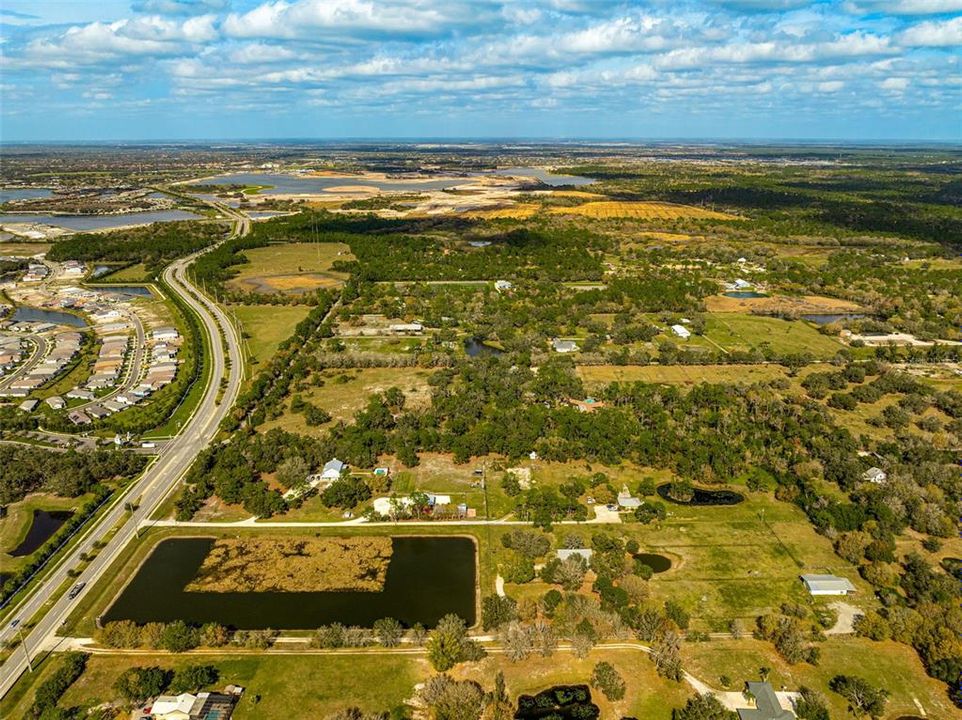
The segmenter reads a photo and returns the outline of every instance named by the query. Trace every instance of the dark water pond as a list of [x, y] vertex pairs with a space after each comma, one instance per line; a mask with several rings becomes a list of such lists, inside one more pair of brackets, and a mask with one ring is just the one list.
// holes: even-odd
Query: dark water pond
[[518, 708], [514, 716], [515, 720], [594, 720], [600, 717], [600, 708], [592, 702], [590, 688], [586, 685], [569, 685], [567, 686], [556, 686], [540, 692], [536, 695], [521, 695], [518, 699]]
[[111, 286], [103, 288], [108, 292], [124, 296], [148, 297], [152, 297], [152, 294], [149, 288], [145, 286], [132, 285], [130, 286]]
[[36, 551], [50, 538], [72, 517], [73, 513], [69, 511], [56, 511], [34, 510], [32, 523], [23, 541], [8, 554], [14, 557], [21, 557], [29, 555]]
[[128, 585], [102, 618], [104, 622], [128, 619], [140, 623], [181, 620], [196, 624], [215, 622], [238, 629], [311, 629], [336, 622], [369, 628], [379, 618], [394, 617], [408, 627], [417, 623], [430, 627], [446, 614], [455, 612], [471, 626], [475, 621], [476, 553], [472, 539], [456, 537], [395, 537], [384, 588], [381, 592], [239, 592], [232, 593], [188, 592], [183, 589], [195, 575], [214, 542], [213, 538], [175, 538], [160, 542]]
[[18, 307], [15, 311], [12, 318], [15, 321], [43, 322], [76, 327], [86, 327], [86, 324], [82, 318], [68, 313], [29, 307]]
[[481, 340], [476, 338], [469, 338], [464, 341], [464, 345], [465, 351], [468, 356], [473, 357], [480, 355], [500, 355], [504, 352], [498, 348], [492, 346], [485, 343]]
[[179, 210], [165, 210], [161, 211], [136, 212], [113, 215], [52, 215], [24, 213], [20, 214], [0, 213], [0, 224], [15, 223], [37, 223], [54, 226], [76, 231], [85, 231], [170, 221], [195, 219], [200, 216], [193, 213]]
[[672, 565], [671, 560], [667, 557], [659, 554], [647, 553], [634, 554], [634, 558], [639, 560], [652, 569], [655, 574], [662, 573], [670, 569]]
[[828, 325], [837, 322], [853, 319], [861, 319], [866, 316], [862, 314], [850, 314], [811, 314], [801, 315], [802, 319], [812, 322], [818, 325]]
[[763, 298], [769, 295], [755, 291], [729, 291], [722, 294], [726, 297], [740, 299]]
[[693, 496], [687, 503], [672, 498], [668, 493], [669, 483], [665, 483], [657, 487], [657, 494], [664, 499], [677, 504], [696, 506], [727, 506], [739, 504], [744, 500], [744, 496], [737, 492], [726, 490], [711, 490], [695, 487]]

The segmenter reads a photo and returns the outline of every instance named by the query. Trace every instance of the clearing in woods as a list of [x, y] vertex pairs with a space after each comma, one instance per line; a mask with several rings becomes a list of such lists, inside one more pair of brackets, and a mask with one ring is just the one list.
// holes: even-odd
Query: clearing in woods
[[228, 282], [228, 286], [248, 292], [298, 294], [322, 288], [334, 287], [341, 284], [347, 277], [346, 273], [336, 272], [331, 269], [336, 260], [349, 261], [354, 259], [347, 245], [340, 243], [285, 243], [250, 249], [243, 252], [248, 262], [235, 268], [237, 274]]

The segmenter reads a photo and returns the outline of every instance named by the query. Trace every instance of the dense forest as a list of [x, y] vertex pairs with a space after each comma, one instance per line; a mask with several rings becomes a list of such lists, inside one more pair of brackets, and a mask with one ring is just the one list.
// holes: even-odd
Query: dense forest
[[55, 261], [76, 260], [96, 262], [132, 264], [143, 263], [148, 272], [155, 272], [176, 258], [195, 252], [216, 242], [226, 235], [226, 225], [191, 221], [156, 223], [150, 225], [107, 233], [77, 233], [55, 243], [46, 254], [48, 258]]
[[113, 479], [132, 477], [145, 467], [147, 458], [132, 453], [103, 450], [81, 453], [74, 451], [58, 452], [18, 445], [0, 445], [0, 466], [4, 469], [0, 476], [0, 505], [18, 501], [30, 493], [40, 491], [49, 492], [68, 497], [75, 497], [87, 492], [96, 484]]
[[614, 198], [626, 200], [660, 200], [751, 214], [750, 227], [781, 235], [815, 235], [838, 236], [873, 233], [937, 243], [958, 250], [962, 244], [962, 203], [959, 196], [958, 163], [946, 163], [909, 177], [900, 163], [865, 163], [856, 160], [839, 166], [817, 168], [796, 165], [766, 166], [762, 173], [750, 168], [689, 164], [658, 164], [621, 166], [587, 165], [563, 168], [560, 172], [597, 178], [602, 181], [598, 189]]

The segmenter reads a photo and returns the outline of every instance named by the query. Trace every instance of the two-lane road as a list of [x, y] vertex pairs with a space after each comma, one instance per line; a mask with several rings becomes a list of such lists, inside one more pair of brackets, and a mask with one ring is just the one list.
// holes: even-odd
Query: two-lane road
[[[210, 372], [205, 393], [199, 405], [176, 437], [166, 445], [161, 455], [86, 532], [81, 540], [40, 584], [20, 601], [11, 617], [26, 623], [37, 615], [61, 585], [69, 579], [68, 571], [81, 564], [81, 554], [95, 552], [94, 544], [105, 539], [116, 526], [120, 527], [84, 570], [72, 581], [84, 587], [73, 599], [64, 594], [45, 611], [37, 623], [24, 637], [28, 648], [47, 647], [72, 610], [137, 534], [138, 526], [152, 514], [178, 483], [198, 453], [211, 442], [221, 422], [235, 401], [243, 378], [244, 360], [237, 332], [222, 309], [199, 291], [188, 279], [187, 266], [202, 252], [173, 262], [164, 272], [165, 281], [199, 317], [210, 348]], [[24, 651], [19, 647], [0, 668], [0, 697], [4, 696], [27, 668]], [[235, 222], [234, 236], [250, 231], [249, 219], [238, 213], [217, 208]], [[17, 632], [8, 621], [0, 631], [0, 641], [12, 640]], [[137, 509], [129, 514], [125, 508], [126, 502], [137, 502]], [[227, 378], [226, 386], [221, 390], [221, 378]]]

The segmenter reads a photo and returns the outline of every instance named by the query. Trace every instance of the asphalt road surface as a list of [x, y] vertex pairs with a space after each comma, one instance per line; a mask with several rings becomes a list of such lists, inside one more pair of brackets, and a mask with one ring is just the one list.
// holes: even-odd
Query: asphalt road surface
[[[164, 272], [164, 280], [197, 314], [210, 342], [212, 371], [207, 379], [207, 389], [198, 407], [174, 439], [167, 444], [155, 462], [127, 490], [95, 524], [88, 528], [81, 540], [55, 567], [42, 582], [17, 602], [15, 610], [0, 630], [0, 641], [12, 640], [18, 634], [11, 621], [26, 624], [42, 610], [49, 599], [68, 578], [68, 571], [81, 563], [80, 554], [92, 552], [95, 543], [105, 538], [116, 525], [120, 527], [82, 573], [72, 580], [76, 584], [84, 583], [82, 590], [71, 599], [66, 592], [47, 608], [35, 626], [24, 632], [24, 641], [30, 651], [51, 646], [57, 631], [75, 607], [137, 533], [138, 525], [152, 514], [178, 483], [196, 456], [213, 438], [221, 421], [235, 402], [243, 376], [243, 359], [240, 342], [234, 327], [220, 308], [200, 292], [187, 278], [186, 269], [196, 254], [174, 261]], [[0, 668], [0, 698], [5, 695], [28, 667], [23, 647], [18, 647]], [[216, 208], [235, 222], [234, 236], [246, 234], [251, 226], [247, 217], [217, 203]], [[130, 514], [125, 508], [127, 501], [136, 503], [136, 510]], [[227, 378], [227, 384], [221, 396], [221, 378]]]

